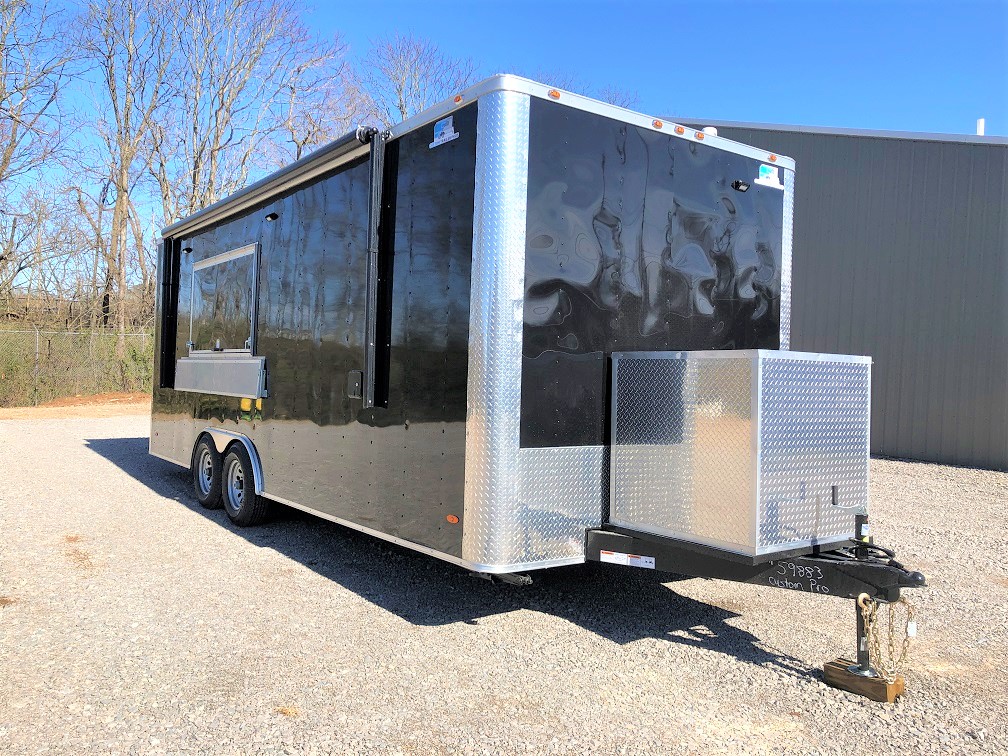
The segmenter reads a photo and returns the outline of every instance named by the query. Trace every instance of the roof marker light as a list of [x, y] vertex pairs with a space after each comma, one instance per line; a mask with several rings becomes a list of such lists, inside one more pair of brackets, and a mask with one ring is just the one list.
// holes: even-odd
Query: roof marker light
[[705, 136], [703, 132], [699, 131], [695, 132], [695, 138], [699, 140], [703, 140]]
[[774, 154], [770, 154], [769, 156], [769, 160], [772, 162], [776, 162], [777, 160], [777, 156]]
[[548, 93], [549, 98], [558, 99], [560, 98], [560, 93], [558, 90], [554, 89], [550, 89]]
[[685, 131], [684, 127], [676, 125], [674, 129], [675, 133], [681, 135], [685, 133]]
[[657, 129], [661, 129], [663, 127], [663, 123], [661, 120], [655, 119], [652, 123], [653, 127]]
[[454, 104], [458, 104], [462, 102], [463, 98], [461, 94], [459, 94], [454, 97]]

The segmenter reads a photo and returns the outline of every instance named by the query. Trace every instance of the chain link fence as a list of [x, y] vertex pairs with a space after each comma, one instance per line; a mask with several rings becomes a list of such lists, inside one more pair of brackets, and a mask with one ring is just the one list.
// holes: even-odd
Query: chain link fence
[[126, 333], [122, 357], [118, 354], [116, 333], [103, 330], [80, 332], [32, 330], [0, 330], [0, 407], [39, 405], [62, 397], [113, 392], [148, 392], [152, 386], [153, 340], [151, 333]]

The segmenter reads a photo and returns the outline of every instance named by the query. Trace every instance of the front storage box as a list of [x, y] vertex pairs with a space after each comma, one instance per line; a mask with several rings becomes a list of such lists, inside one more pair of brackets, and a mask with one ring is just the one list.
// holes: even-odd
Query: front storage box
[[761, 350], [614, 354], [610, 510], [611, 524], [738, 553], [759, 562], [790, 551], [844, 540], [853, 536], [855, 514], [867, 511], [869, 474], [870, 358]]

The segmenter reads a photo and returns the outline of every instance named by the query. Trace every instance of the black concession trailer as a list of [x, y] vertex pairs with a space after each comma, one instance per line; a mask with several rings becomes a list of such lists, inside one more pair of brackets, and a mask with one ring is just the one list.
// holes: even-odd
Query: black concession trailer
[[197, 498], [244, 526], [262, 520], [278, 501], [485, 574], [524, 578], [528, 571], [591, 560], [872, 600], [894, 601], [902, 588], [924, 583], [866, 540], [870, 359], [788, 351], [794, 162], [783, 156], [510, 76], [495, 76], [384, 132], [363, 127], [236, 194], [164, 229], [159, 265], [151, 453], [192, 470]]

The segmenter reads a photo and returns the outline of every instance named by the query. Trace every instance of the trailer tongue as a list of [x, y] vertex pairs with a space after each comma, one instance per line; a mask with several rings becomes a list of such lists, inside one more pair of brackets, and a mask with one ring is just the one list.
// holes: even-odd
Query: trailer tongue
[[[892, 551], [873, 543], [867, 532], [867, 515], [857, 515], [856, 532], [862, 535], [830, 550], [785, 557], [755, 564], [732, 553], [671, 538], [633, 531], [610, 525], [588, 531], [586, 557], [590, 561], [630, 566], [683, 575], [726, 580], [806, 592], [855, 600], [856, 638], [856, 660], [838, 659], [824, 665], [824, 679], [831, 685], [878, 701], [891, 702], [905, 691], [900, 666], [905, 661], [906, 647], [916, 628], [909, 603], [901, 597], [901, 589], [925, 587], [925, 575], [909, 570], [896, 560]], [[889, 659], [880, 672], [874, 665], [882, 666], [881, 647], [877, 639], [879, 628], [874, 624], [879, 602], [891, 604], [901, 601], [907, 606], [902, 655], [896, 659]], [[893, 649], [895, 639], [890, 638], [888, 648]]]
[[617, 526], [589, 530], [587, 536], [587, 558], [592, 561], [633, 566], [695, 577], [703, 577], [768, 586], [856, 600], [865, 593], [873, 601], [894, 602], [900, 598], [901, 589], [924, 587], [925, 579], [921, 573], [908, 570], [893, 557], [892, 552], [870, 543], [859, 543], [853, 539], [848, 544], [817, 553], [786, 557], [756, 564], [726, 552], [670, 538], [626, 530]]
[[903, 691], [894, 671], [885, 678], [871, 668], [868, 634], [878, 630], [864, 620], [875, 616], [875, 602], [898, 602], [902, 588], [923, 587], [926, 578], [896, 562], [894, 552], [874, 544], [868, 533], [869, 470], [870, 358], [767, 350], [619, 353], [612, 355], [612, 390], [609, 521], [587, 532], [586, 559], [698, 577], [722, 579], [857, 600], [858, 662], [826, 665], [828, 682], [885, 701]]

